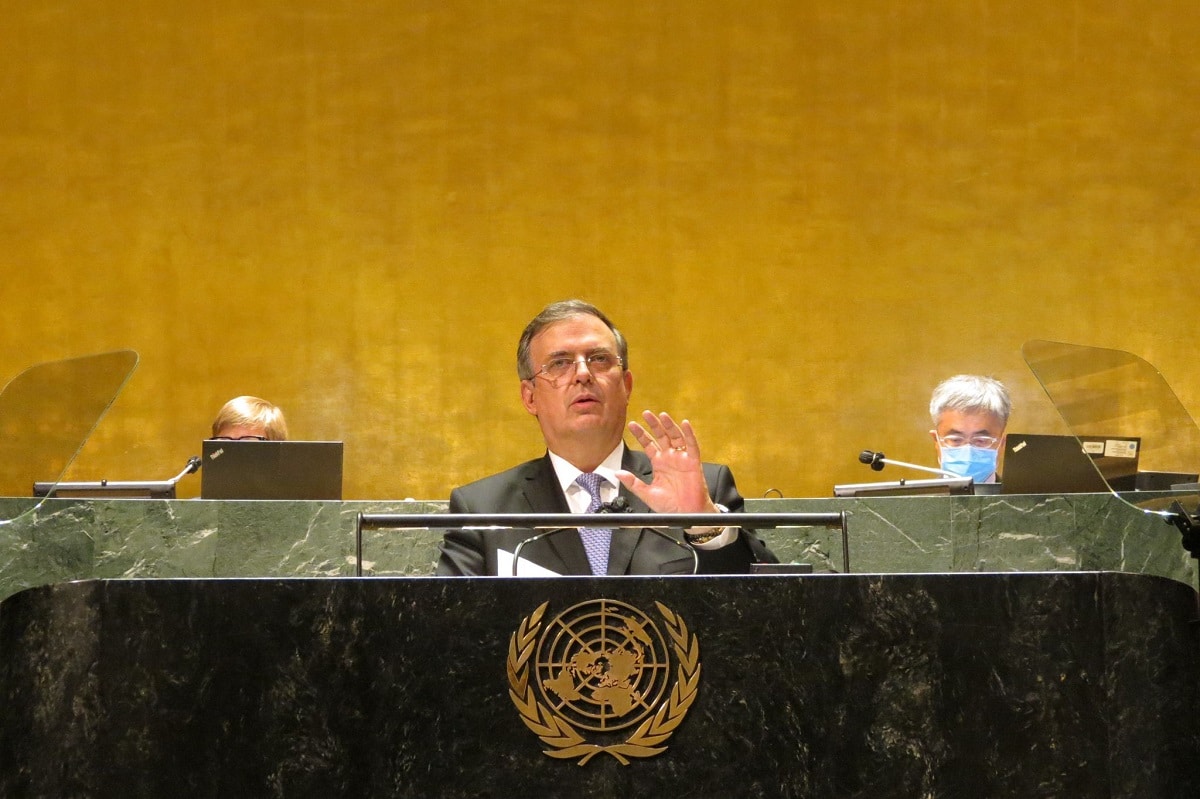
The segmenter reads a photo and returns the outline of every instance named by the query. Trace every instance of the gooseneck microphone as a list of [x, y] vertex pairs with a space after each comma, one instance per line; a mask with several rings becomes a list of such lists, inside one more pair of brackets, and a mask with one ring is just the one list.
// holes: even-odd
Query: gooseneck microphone
[[885, 453], [868, 450], [863, 450], [858, 457], [860, 462], [869, 466], [873, 471], [882, 471], [885, 464], [895, 465], [934, 474], [946, 478], [957, 478], [962, 476], [942, 470], [885, 458]]
[[172, 486], [177, 483], [185, 476], [199, 471], [202, 466], [202, 460], [200, 456], [192, 455], [189, 459], [183, 470], [174, 477], [167, 481]]

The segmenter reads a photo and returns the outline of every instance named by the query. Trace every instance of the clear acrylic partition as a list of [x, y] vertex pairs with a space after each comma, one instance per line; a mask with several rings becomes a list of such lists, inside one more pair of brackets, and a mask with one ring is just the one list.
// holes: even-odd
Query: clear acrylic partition
[[[33, 483], [41, 481], [57, 484], [136, 368], [139, 359], [134, 351], [122, 350], [39, 364], [26, 369], [11, 380], [0, 393], [0, 497], [33, 497]], [[0, 526], [35, 511], [41, 501], [24, 506], [17, 515], [0, 513]]]
[[[1022, 347], [1023, 356], [1074, 436], [1140, 436], [1139, 477], [1155, 477], [1155, 481], [1143, 480], [1142, 490], [1108, 487], [1118, 497], [1143, 511], [1171, 516], [1173, 503], [1178, 502], [1187, 511], [1194, 514], [1200, 497], [1195, 478], [1200, 467], [1200, 430], [1159, 371], [1144, 359], [1124, 351], [1033, 339]], [[1174, 491], [1172, 486], [1189, 486]]]

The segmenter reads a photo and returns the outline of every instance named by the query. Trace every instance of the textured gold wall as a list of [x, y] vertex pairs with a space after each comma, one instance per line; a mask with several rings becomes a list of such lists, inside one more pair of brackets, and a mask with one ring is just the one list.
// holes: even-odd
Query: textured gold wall
[[1200, 19], [1192, 2], [739, 2], [333, 2], [249, 0], [173, 3], [83, 1], [17, 4], [0, 28], [0, 259], [4, 272], [2, 376], [37, 361], [125, 347], [141, 353], [139, 370], [71, 472], [76, 479], [165, 479], [196, 451], [218, 406], [234, 394], [257, 393], [285, 406], [294, 436], [347, 441], [347, 498], [445, 497], [452, 486], [542, 452], [535, 424], [520, 407], [512, 357], [519, 329], [546, 301], [580, 295], [606, 308], [631, 339], [636, 404], [691, 417], [709, 456], [732, 464], [745, 494], [829, 495], [832, 484], [873, 478], [854, 458], [862, 447], [884, 448], [892, 458], [931, 462], [925, 406], [933, 383], [957, 371], [989, 372], [1011, 384], [1018, 405], [1013, 427], [1056, 431], [1062, 425], [1019, 355], [1024, 340], [1045, 338], [1127, 349], [1156, 362], [1194, 416], [1200, 413], [1200, 376], [1195, 370], [1200, 162]]

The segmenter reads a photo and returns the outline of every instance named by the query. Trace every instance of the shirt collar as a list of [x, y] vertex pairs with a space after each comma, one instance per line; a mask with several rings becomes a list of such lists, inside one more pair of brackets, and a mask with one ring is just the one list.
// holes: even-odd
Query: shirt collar
[[[608, 482], [612, 487], [620, 487], [615, 472], [621, 469], [624, 450], [624, 444], [623, 439], [594, 471]], [[582, 471], [566, 460], [552, 451], [548, 452], [557, 477], [564, 492], [570, 488]]]

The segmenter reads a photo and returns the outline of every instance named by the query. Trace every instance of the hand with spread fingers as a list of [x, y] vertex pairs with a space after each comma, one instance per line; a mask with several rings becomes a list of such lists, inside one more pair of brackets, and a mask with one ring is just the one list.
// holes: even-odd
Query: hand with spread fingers
[[656, 414], [648, 410], [643, 412], [646, 428], [633, 421], [627, 427], [650, 459], [653, 467], [652, 482], [646, 483], [627, 471], [616, 471], [616, 476], [624, 486], [648, 505], [653, 511], [661, 513], [716, 513], [718, 509], [710, 496], [703, 472], [699, 445], [691, 424], [686, 419], [677, 424], [667, 412]]

